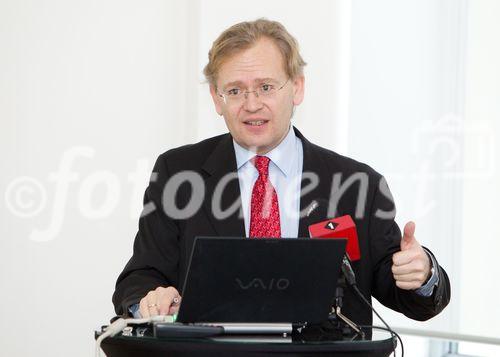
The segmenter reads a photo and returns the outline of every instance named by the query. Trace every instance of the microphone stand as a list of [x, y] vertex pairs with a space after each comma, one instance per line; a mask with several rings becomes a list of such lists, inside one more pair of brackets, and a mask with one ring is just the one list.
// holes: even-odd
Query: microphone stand
[[362, 330], [358, 325], [343, 314], [341, 310], [343, 305], [344, 289], [346, 286], [346, 281], [343, 275], [339, 279], [335, 293], [334, 303], [332, 306], [332, 310], [329, 315], [329, 321], [339, 330], [345, 335], [351, 335], [352, 333], [351, 329], [361, 336], [364, 340], [365, 334]]

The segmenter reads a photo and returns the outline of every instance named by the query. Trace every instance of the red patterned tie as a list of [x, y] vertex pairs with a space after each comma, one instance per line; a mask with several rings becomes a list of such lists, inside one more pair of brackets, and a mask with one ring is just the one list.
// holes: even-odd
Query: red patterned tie
[[280, 218], [277, 194], [269, 178], [268, 170], [270, 158], [263, 156], [256, 156], [250, 160], [259, 172], [259, 176], [256, 181], [253, 188], [251, 202], [250, 237], [254, 237], [258, 238], [265, 237], [281, 238]]

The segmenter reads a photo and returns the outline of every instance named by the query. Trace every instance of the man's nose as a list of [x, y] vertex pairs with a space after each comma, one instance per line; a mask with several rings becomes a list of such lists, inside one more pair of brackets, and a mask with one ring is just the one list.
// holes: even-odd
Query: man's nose
[[251, 91], [253, 92], [247, 92], [244, 101], [244, 109], [248, 111], [253, 112], [257, 111], [262, 108], [263, 104], [256, 91]]

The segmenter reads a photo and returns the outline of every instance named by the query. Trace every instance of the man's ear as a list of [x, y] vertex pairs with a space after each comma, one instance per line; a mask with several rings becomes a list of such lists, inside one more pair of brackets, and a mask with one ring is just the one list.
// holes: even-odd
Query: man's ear
[[222, 111], [221, 98], [217, 93], [217, 91], [214, 85], [212, 84], [210, 84], [210, 93], [212, 97], [212, 101], [213, 100], [216, 112], [220, 115], [222, 115]]
[[293, 87], [293, 104], [296, 106], [302, 103], [304, 96], [305, 79], [304, 75], [299, 75], [295, 79], [294, 78], [292, 83]]

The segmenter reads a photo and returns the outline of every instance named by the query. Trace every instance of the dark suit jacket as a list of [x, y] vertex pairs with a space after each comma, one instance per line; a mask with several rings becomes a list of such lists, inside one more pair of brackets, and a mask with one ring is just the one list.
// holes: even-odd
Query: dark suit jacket
[[[153, 170], [155, 174], [146, 190], [144, 199], [145, 211], [149, 211], [154, 203], [154, 212], [143, 214], [139, 221], [139, 229], [135, 239], [133, 255], [118, 278], [113, 298], [116, 314], [128, 314], [128, 307], [138, 302], [149, 291], [159, 286], [174, 286], [181, 292], [195, 236], [245, 236], [244, 220], [236, 213], [221, 221], [214, 217], [211, 206], [214, 189], [222, 177], [231, 172], [237, 172], [235, 154], [230, 133], [205, 140], [199, 143], [170, 150], [159, 156]], [[341, 177], [342, 183], [354, 175], [364, 175], [368, 180], [365, 186], [356, 179], [341, 196], [338, 204], [337, 215], [350, 214], [356, 223], [362, 260], [353, 263], [359, 287], [366, 297], [373, 296], [387, 307], [400, 312], [413, 319], [426, 320], [436, 315], [448, 304], [450, 297], [450, 284], [444, 269], [437, 267], [440, 281], [431, 297], [423, 297], [413, 292], [397, 288], [391, 272], [392, 255], [400, 249], [401, 232], [394, 219], [394, 204], [382, 176], [367, 165], [312, 144], [294, 128], [303, 145], [303, 172], [312, 172], [320, 176], [319, 184], [311, 191], [301, 196], [300, 209], [306, 209], [314, 199], [326, 200], [331, 197], [333, 176]], [[184, 219], [174, 219], [168, 216], [162, 206], [162, 193], [167, 182], [173, 175], [186, 170], [194, 171], [202, 177], [205, 185], [205, 192], [202, 205], [192, 217]], [[372, 321], [372, 312], [349, 289], [345, 293], [343, 312], [358, 324], [370, 325]], [[222, 193], [222, 210], [231, 206], [240, 196], [239, 181], [233, 178]], [[179, 187], [175, 202], [179, 208], [185, 207], [192, 195], [201, 195], [191, 189], [190, 184], [184, 184]], [[359, 188], [367, 192], [362, 216], [356, 214]], [[308, 226], [311, 222], [306, 217], [299, 221], [299, 237], [308, 237]], [[387, 212], [393, 211], [392, 217], [388, 219], [377, 218], [375, 213], [378, 209]], [[302, 188], [311, 183], [303, 179]]]

